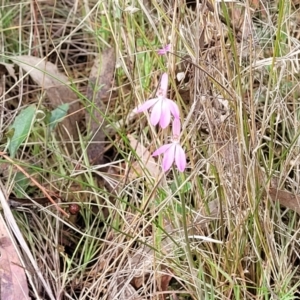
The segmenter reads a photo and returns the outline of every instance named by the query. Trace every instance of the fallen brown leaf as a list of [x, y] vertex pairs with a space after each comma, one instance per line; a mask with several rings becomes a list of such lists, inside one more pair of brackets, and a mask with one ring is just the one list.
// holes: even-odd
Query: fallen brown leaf
[[[161, 291], [164, 292], [168, 291], [169, 284], [173, 276], [172, 276], [169, 274], [165, 274], [161, 275], [160, 283]], [[166, 297], [166, 295], [164, 294], [162, 296], [164, 300]]]
[[18, 65], [24, 70], [29, 73], [32, 79], [41, 87], [48, 89], [52, 87], [57, 87], [62, 85], [68, 83], [68, 78], [58, 70], [57, 66], [52, 63], [47, 61], [46, 59], [42, 59], [37, 57], [26, 55], [19, 56], [15, 56], [10, 58], [14, 63]]
[[300, 214], [300, 197], [291, 193], [287, 191], [276, 189], [278, 188], [271, 187], [268, 194], [273, 202], [278, 202], [283, 206], [296, 212], [299, 214]]
[[88, 131], [92, 132], [92, 137], [87, 149], [88, 157], [91, 165], [97, 165], [103, 163], [105, 133], [103, 127], [104, 120], [103, 115], [105, 111], [103, 100], [109, 96], [109, 90], [111, 89], [114, 73], [116, 61], [115, 53], [115, 49], [111, 48], [108, 48], [100, 55], [95, 60], [90, 74], [87, 92], [87, 97], [92, 105], [87, 104], [88, 109], [86, 111], [86, 119]]
[[30, 299], [28, 295], [29, 293], [26, 276], [25, 273], [11, 239], [10, 234], [2, 217], [0, 219], [0, 250], [1, 254], [0, 259], [0, 299], [13, 300], [21, 299], [23, 300]]

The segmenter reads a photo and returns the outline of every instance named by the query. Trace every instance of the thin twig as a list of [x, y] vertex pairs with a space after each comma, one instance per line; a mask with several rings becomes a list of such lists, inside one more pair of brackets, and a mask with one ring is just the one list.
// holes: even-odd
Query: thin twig
[[43, 186], [40, 184], [31, 176], [21, 167], [17, 164], [3, 152], [0, 152], [0, 155], [4, 157], [5, 159], [11, 163], [19, 170], [36, 185], [43, 193], [56, 208], [59, 211], [68, 218], [69, 218], [69, 214], [68, 214], [60, 207], [57, 204], [52, 198]]

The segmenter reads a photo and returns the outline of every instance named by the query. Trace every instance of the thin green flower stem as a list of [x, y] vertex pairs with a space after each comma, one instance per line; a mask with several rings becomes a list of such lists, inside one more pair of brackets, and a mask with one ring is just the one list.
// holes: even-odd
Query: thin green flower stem
[[[193, 269], [194, 265], [192, 257], [191, 248], [190, 248], [187, 225], [186, 216], [186, 210], [184, 196], [180, 194], [180, 190], [179, 192], [179, 195], [181, 203], [182, 208], [182, 221], [184, 234], [184, 238], [186, 246], [186, 251], [189, 264], [190, 272], [192, 275], [193, 273]], [[176, 186], [180, 186], [180, 182], [177, 177], [178, 176], [174, 176], [176, 181]], [[176, 175], [176, 172], [174, 168], [173, 166], [173, 170]], [[183, 173], [182, 176], [183, 177], [184, 177]]]

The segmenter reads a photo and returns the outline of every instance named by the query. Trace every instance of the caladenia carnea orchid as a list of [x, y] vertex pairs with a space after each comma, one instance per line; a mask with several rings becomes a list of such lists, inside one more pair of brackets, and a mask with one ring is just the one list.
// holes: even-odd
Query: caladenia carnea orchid
[[164, 55], [168, 53], [171, 49], [171, 44], [167, 44], [167, 45], [163, 47], [164, 48], [158, 50], [157, 53], [160, 55]]
[[175, 118], [179, 119], [180, 115], [178, 105], [172, 100], [167, 98], [168, 82], [168, 74], [164, 73], [162, 76], [159, 88], [156, 95], [156, 98], [150, 99], [133, 110], [133, 112], [138, 113], [143, 112], [151, 108], [152, 108], [150, 119], [150, 123], [154, 126], [159, 123], [160, 127], [164, 129], [168, 126], [171, 120], [171, 114]]
[[163, 154], [164, 154], [162, 165], [164, 172], [167, 172], [171, 167], [174, 161], [180, 173], [184, 171], [186, 167], [186, 156], [184, 151], [179, 142], [180, 132], [181, 125], [180, 120], [175, 118], [173, 121], [172, 133], [173, 131], [172, 143], [166, 144], [157, 149], [152, 155], [153, 156], [157, 156]]
[[[170, 169], [174, 162], [180, 172], [184, 171], [186, 167], [186, 156], [184, 151], [181, 145], [179, 140], [181, 132], [180, 112], [177, 104], [172, 100], [167, 98], [168, 84], [168, 73], [163, 73], [161, 80], [160, 85], [156, 94], [156, 98], [150, 99], [133, 110], [134, 113], [138, 113], [146, 111], [151, 108], [150, 123], [155, 127], [158, 123], [162, 129], [165, 129], [170, 123], [173, 115], [172, 130], [172, 142], [161, 146], [151, 156], [157, 156], [163, 154], [162, 167], [164, 172], [166, 172]], [[163, 48], [157, 51], [159, 55], [164, 55], [168, 53], [171, 48], [171, 43]]]

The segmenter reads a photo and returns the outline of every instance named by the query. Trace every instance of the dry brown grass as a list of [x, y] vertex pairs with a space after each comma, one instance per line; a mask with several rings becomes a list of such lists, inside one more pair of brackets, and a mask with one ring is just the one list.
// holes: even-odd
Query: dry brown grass
[[[23, 249], [23, 262], [29, 273], [31, 297], [39, 299], [296, 299], [299, 295], [298, 245], [299, 207], [297, 198], [299, 182], [299, 45], [298, 26], [299, 4], [285, 1], [244, 1], [238, 4], [226, 3], [186, 6], [186, 1], [125, 1], [33, 1], [27, 2], [3, 1], [1, 31], [2, 61], [8, 63], [13, 55], [29, 55], [44, 58], [56, 64], [71, 80], [82, 110], [87, 105], [86, 92], [89, 75], [95, 56], [109, 45], [116, 49], [117, 59], [113, 91], [105, 101], [108, 132], [115, 132], [106, 139], [106, 154], [109, 158], [106, 167], [90, 166], [85, 150], [88, 143], [84, 112], [76, 130], [80, 138], [73, 143], [71, 152], [56, 133], [48, 131], [45, 119], [34, 124], [30, 133], [18, 152], [15, 162], [47, 189], [61, 198], [60, 206], [68, 213], [72, 204], [80, 205], [80, 212], [66, 219], [52, 206], [39, 204], [12, 208], [13, 215], [31, 251], [33, 258]], [[183, 175], [174, 170], [162, 175], [158, 165], [150, 165], [147, 156], [167, 138], [166, 134], [148, 125], [147, 115], [131, 115], [132, 108], [154, 95], [161, 73], [167, 70], [171, 79], [170, 97], [180, 105], [184, 120], [182, 140], [188, 156], [188, 169]], [[6, 72], [2, 71], [1, 92], [1, 151], [5, 150], [10, 137], [9, 128], [21, 110], [33, 103], [45, 114], [53, 109], [44, 89], [15, 67], [16, 80]], [[43, 196], [36, 185], [21, 180], [14, 165], [2, 158], [0, 167], [6, 194], [31, 200]], [[155, 50], [170, 42], [173, 54], [160, 58]], [[179, 72], [185, 73], [182, 81], [175, 80]], [[31, 269], [36, 263], [42, 274]]]

